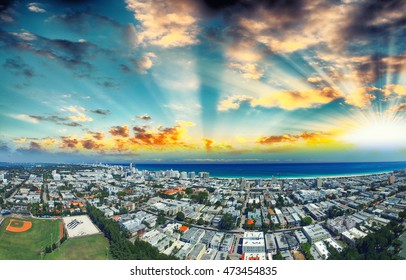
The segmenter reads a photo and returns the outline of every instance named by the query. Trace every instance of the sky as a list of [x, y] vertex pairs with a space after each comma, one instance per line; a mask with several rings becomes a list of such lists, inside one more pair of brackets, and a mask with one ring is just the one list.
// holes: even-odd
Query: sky
[[149, 0], [73, 1], [61, 0], [36, 1], [2, 1], [0, 12], [0, 162], [191, 162], [289, 162], [406, 161], [406, 13], [406, 1], [350, 0], [225, 0]]

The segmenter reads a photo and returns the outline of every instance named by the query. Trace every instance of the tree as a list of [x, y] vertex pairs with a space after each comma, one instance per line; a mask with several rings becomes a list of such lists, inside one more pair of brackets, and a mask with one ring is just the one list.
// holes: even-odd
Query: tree
[[197, 221], [197, 225], [203, 225], [204, 224], [204, 220], [201, 218], [200, 217]]
[[308, 243], [303, 243], [300, 247], [300, 249], [303, 253], [305, 256], [307, 260], [314, 260], [314, 258], [312, 254], [310, 252], [311, 245]]
[[303, 226], [311, 225], [312, 224], [312, 220], [311, 217], [307, 216], [301, 219], [303, 220], [301, 221]]
[[213, 193], [215, 190], [216, 189], [212, 187], [208, 187], [207, 190], [210, 192], [208, 193]]
[[186, 194], [189, 195], [193, 194], [193, 188], [187, 188], [185, 191]]
[[208, 196], [208, 193], [204, 191], [203, 191], [196, 194], [191, 195], [192, 200], [193, 200], [198, 203], [200, 204], [204, 204], [207, 200]]
[[278, 249], [277, 254], [272, 258], [275, 260], [284, 260], [284, 258], [283, 258], [281, 253]]
[[166, 218], [164, 214], [160, 213], [161, 214], [158, 214], [156, 223], [159, 225], [164, 224], [166, 222]]
[[232, 215], [228, 213], [227, 213], [223, 215], [222, 219], [221, 219], [218, 228], [224, 230], [232, 230], [230, 229], [234, 228], [234, 220]]
[[176, 220], [180, 221], [184, 221], [185, 219], [185, 214], [184, 213], [180, 211], [181, 212], [178, 212], [176, 216]]

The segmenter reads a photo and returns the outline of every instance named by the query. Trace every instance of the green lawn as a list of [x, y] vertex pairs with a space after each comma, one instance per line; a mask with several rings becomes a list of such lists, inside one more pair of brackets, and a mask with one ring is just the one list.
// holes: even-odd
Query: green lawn
[[[9, 223], [10, 218], [6, 218], [3, 222], [0, 228], [0, 259], [7, 260], [32, 260], [41, 259], [40, 252], [41, 248], [48, 246], [55, 242], [59, 239], [59, 226], [60, 220], [56, 220], [24, 219], [23, 220], [32, 222], [32, 227], [28, 231], [20, 233], [15, 233], [6, 231], [6, 228]], [[12, 218], [15, 220], [21, 220], [19, 219]]]
[[[109, 248], [109, 243], [107, 239], [101, 234], [96, 234], [98, 235], [87, 236], [69, 239], [62, 244], [59, 249], [57, 249], [53, 252], [44, 256], [46, 260], [106, 260], [106, 254], [109, 254], [107, 248]], [[108, 258], [110, 259], [110, 255]]]

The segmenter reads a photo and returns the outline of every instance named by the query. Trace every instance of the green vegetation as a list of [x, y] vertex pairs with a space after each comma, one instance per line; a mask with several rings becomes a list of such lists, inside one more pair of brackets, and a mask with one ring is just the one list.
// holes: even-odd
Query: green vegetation
[[45, 255], [45, 260], [95, 260], [112, 259], [108, 251], [109, 243], [107, 239], [102, 235], [98, 234], [96, 235], [88, 236], [70, 239], [65, 242], [57, 249], [51, 253]]
[[303, 218], [302, 218], [301, 222], [303, 226], [307, 226], [312, 224], [312, 220], [311, 217], [307, 216]]
[[309, 243], [305, 243], [300, 246], [300, 249], [304, 255], [307, 260], [314, 260], [314, 258], [312, 254], [310, 252], [311, 245]]
[[157, 222], [156, 220], [157, 225], [160, 225], [165, 223], [166, 221], [166, 217], [163, 213], [159, 213], [157, 217]]
[[195, 202], [201, 204], [205, 204], [207, 201], [208, 197], [208, 193], [206, 191], [202, 191], [196, 194], [191, 195], [191, 199]]
[[185, 219], [185, 214], [182, 212], [178, 212], [176, 216], [176, 220], [180, 221], [184, 221]]
[[331, 247], [328, 248], [331, 254], [329, 259], [336, 260], [398, 260], [403, 258], [398, 255], [400, 248], [400, 243], [398, 239], [400, 235], [404, 232], [402, 224], [392, 221], [385, 226], [382, 227], [374, 232], [369, 234], [364, 238], [356, 243], [355, 247], [349, 246], [344, 249], [341, 253]]
[[341, 209], [335, 206], [333, 206], [328, 209], [327, 214], [328, 218], [332, 219], [336, 217], [344, 215], [344, 210]]
[[218, 228], [222, 230], [230, 230], [234, 228], [234, 220], [232, 215], [228, 213], [227, 213], [223, 215], [220, 221]]
[[[24, 219], [20, 221], [28, 221], [32, 222], [32, 228], [25, 232], [17, 233], [6, 231], [6, 228], [9, 223], [10, 218], [5, 219], [0, 228], [0, 259], [17, 260], [36, 260], [41, 259], [40, 250], [45, 250], [45, 247], [50, 246], [59, 239], [59, 226], [60, 220], [56, 220]], [[16, 220], [20, 219], [13, 219]]]
[[272, 258], [275, 260], [284, 260], [284, 258], [283, 258], [281, 253], [278, 249], [277, 254]]
[[150, 245], [149, 243], [136, 239], [133, 245], [127, 238], [128, 234], [122, 231], [118, 223], [112, 220], [105, 217], [103, 213], [95, 207], [87, 203], [87, 212], [92, 221], [95, 223], [104, 234], [109, 241], [110, 245], [110, 252], [113, 259], [128, 260], [142, 259], [147, 260], [163, 260], [174, 259], [174, 257], [166, 255], [159, 253], [158, 249]]

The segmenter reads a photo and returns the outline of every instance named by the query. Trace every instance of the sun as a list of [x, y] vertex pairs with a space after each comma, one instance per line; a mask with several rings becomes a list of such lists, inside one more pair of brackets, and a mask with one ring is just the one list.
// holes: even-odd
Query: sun
[[360, 147], [371, 148], [397, 148], [406, 146], [406, 122], [386, 117], [380, 118], [369, 118], [360, 123], [353, 125], [352, 128], [348, 129], [348, 133], [344, 134], [342, 138], [345, 141], [356, 145]]

